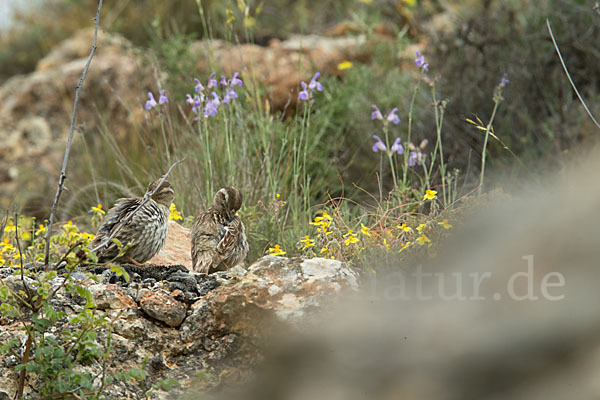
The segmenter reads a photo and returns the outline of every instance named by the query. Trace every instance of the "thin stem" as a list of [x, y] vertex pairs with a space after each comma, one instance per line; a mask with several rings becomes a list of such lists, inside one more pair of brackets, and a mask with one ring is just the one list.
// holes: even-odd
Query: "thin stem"
[[490, 132], [492, 128], [492, 124], [498, 107], [500, 103], [499, 101], [495, 101], [495, 103], [490, 120], [486, 128], [484, 142], [482, 152], [482, 160], [480, 178], [479, 186], [478, 190], [478, 194], [481, 195], [483, 187], [484, 176], [485, 170], [487, 145], [488, 141]]
[[160, 118], [161, 130], [163, 138], [167, 160], [168, 164], [171, 164], [170, 153], [170, 151], [168, 143], [164, 126], [164, 120], [161, 114], [159, 117]]
[[444, 205], [448, 205], [448, 201], [446, 191], [446, 167], [444, 162], [443, 149], [443, 144], [441, 135], [443, 120], [444, 110], [444, 106], [437, 101], [435, 90], [435, 84], [432, 87], [432, 96], [434, 104], [435, 112], [436, 129], [437, 139], [437, 143], [439, 144], [440, 154], [440, 170], [441, 176], [443, 197], [444, 201]]
[[409, 108], [408, 123], [407, 140], [405, 144], [404, 158], [403, 179], [403, 185], [406, 186], [408, 167], [408, 162], [410, 153], [408, 150], [408, 145], [411, 141], [412, 126], [413, 110], [417, 92], [418, 92], [419, 86], [421, 80], [420, 78], [413, 90], [413, 92]]
[[[74, 134], [74, 129], [76, 120], [79, 98], [79, 93], [84, 81], [96, 49], [97, 36], [101, 9], [103, 0], [98, 0], [98, 7], [95, 19], [95, 25], [94, 36], [91, 50], [77, 86], [75, 94], [74, 106], [69, 131], [68, 139], [65, 151], [59, 179], [59, 183], [50, 214], [46, 236], [44, 263], [47, 269], [49, 266], [50, 240], [52, 230], [52, 226], [57, 209], [59, 200], [64, 187], [64, 182], [66, 178], [66, 171], [72, 142]], [[21, 389], [19, 398], [22, 396], [22, 387]]]

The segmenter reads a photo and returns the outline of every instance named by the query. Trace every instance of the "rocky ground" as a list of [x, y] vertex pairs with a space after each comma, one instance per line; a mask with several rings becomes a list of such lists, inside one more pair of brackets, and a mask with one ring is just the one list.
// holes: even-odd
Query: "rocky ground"
[[[174, 398], [197, 383], [197, 372], [204, 371], [219, 379], [205, 383], [207, 388], [226, 381], [242, 381], [250, 375], [252, 366], [261, 358], [261, 348], [273, 330], [306, 323], [314, 314], [326, 312], [326, 305], [342, 291], [357, 289], [357, 276], [349, 267], [338, 261], [318, 258], [306, 260], [267, 256], [253, 263], [247, 270], [237, 267], [229, 271], [208, 276], [190, 271], [182, 265], [156, 265], [143, 268], [132, 266], [126, 267], [131, 279], [127, 282], [109, 270], [99, 267], [91, 271], [101, 276], [99, 284], [81, 272], [74, 276], [91, 291], [98, 313], [106, 311], [114, 318], [112, 342], [113, 350], [109, 364], [112, 372], [138, 368], [147, 360], [149, 385], [167, 377], [177, 380], [183, 386], [178, 390], [156, 393], [155, 398]], [[0, 361], [0, 388], [12, 396], [15, 389], [16, 376], [14, 368], [19, 360], [7, 354]], [[16, 337], [23, 341], [25, 336], [19, 323], [4, 319], [0, 325], [0, 341]], [[140, 389], [128, 384], [117, 384], [108, 388], [107, 395], [111, 398], [136, 398]], [[72, 314], [78, 302], [60, 291], [51, 304], [58, 310]], [[19, 276], [11, 276], [3, 280], [15, 290], [22, 286]], [[90, 367], [94, 373], [100, 372], [98, 367]], [[29, 382], [27, 387], [31, 392], [34, 382]], [[59, 285], [61, 280], [56, 278], [54, 285]]]

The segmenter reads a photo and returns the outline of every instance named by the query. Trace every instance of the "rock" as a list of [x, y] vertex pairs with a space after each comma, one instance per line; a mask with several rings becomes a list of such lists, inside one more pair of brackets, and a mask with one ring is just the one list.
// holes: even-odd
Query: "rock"
[[135, 308], [138, 306], [133, 299], [128, 295], [126, 290], [114, 284], [102, 285], [104, 284], [95, 284], [88, 287], [94, 302], [99, 309], [103, 310], [112, 309], [118, 309]]
[[205, 71], [209, 70], [208, 59], [213, 60], [224, 69], [226, 74], [231, 75], [235, 72], [244, 72], [265, 85], [270, 89], [269, 98], [273, 110], [283, 110], [289, 102], [288, 109], [293, 109], [297, 99], [297, 90], [302, 80], [307, 81], [318, 71], [323, 75], [334, 75], [339, 76], [343, 73], [337, 69], [337, 65], [344, 61], [365, 62], [370, 59], [370, 49], [363, 35], [331, 38], [313, 35], [298, 35], [284, 41], [273, 40], [267, 48], [252, 44], [237, 45], [218, 40], [197, 42], [190, 46], [190, 51], [198, 57], [198, 67]]
[[[0, 140], [3, 144], [0, 148], [0, 207], [8, 208], [12, 202], [36, 210], [43, 205], [49, 205], [46, 194], [54, 191], [67, 137], [76, 86], [90, 51], [93, 31], [86, 28], [60, 44], [40, 61], [36, 70], [28, 75], [13, 76], [0, 86]], [[77, 129], [84, 133], [91, 131], [96, 133], [102, 117], [111, 121], [111, 133], [119, 140], [143, 121], [143, 98], [148, 88], [153, 86], [152, 77], [139, 63], [128, 41], [118, 35], [99, 32], [98, 46], [80, 94]], [[18, 188], [18, 193], [35, 193], [41, 196], [40, 200], [14, 198]], [[100, 116], [97, 110], [103, 110], [104, 115]], [[134, 105], [126, 108], [125, 104]]]
[[165, 265], [183, 265], [190, 270], [192, 269], [191, 246], [190, 230], [173, 221], [169, 221], [169, 225], [168, 236], [165, 245], [158, 254], [147, 262], [148, 264]]
[[[152, 383], [164, 379], [174, 379], [183, 384], [183, 389], [155, 398], [170, 398], [195, 385], [197, 372], [203, 370], [222, 380], [245, 380], [261, 356], [260, 342], [265, 341], [279, 328], [301, 329], [316, 315], [326, 313], [330, 303], [346, 289], [353, 292], [357, 287], [357, 276], [348, 266], [338, 261], [319, 258], [308, 260], [266, 256], [252, 264], [247, 270], [240, 267], [210, 275], [193, 272], [181, 265], [140, 267], [129, 265], [122, 266], [130, 276], [130, 281], [115, 277], [106, 285], [83, 280], [80, 284], [87, 285], [98, 307], [97, 314], [106, 313], [113, 322], [112, 348], [110, 370], [126, 371], [131, 368], [139, 368], [146, 359], [148, 378]], [[0, 355], [0, 386], [13, 392], [16, 384], [15, 363], [8, 354]], [[19, 322], [0, 318], [0, 343], [15, 338], [23, 343], [25, 338]], [[78, 306], [77, 300], [61, 289], [52, 304], [55, 309], [67, 313], [68, 318]], [[135, 385], [117, 383], [109, 387], [105, 395], [111, 398], [134, 398]], [[60, 325], [49, 329], [47, 333], [59, 337]], [[97, 340], [100, 344], [107, 333], [99, 330]], [[95, 374], [100, 372], [96, 366], [83, 366]], [[218, 381], [211, 381], [201, 384], [210, 389]], [[106, 268], [94, 268], [92, 272], [101, 275]]]
[[173, 297], [166, 293], [161, 291], [154, 292], [147, 289], [146, 291], [141, 297], [139, 301], [142, 310], [152, 318], [163, 322], [172, 327], [177, 327], [182, 323], [186, 316], [187, 307], [182, 303], [174, 299]]

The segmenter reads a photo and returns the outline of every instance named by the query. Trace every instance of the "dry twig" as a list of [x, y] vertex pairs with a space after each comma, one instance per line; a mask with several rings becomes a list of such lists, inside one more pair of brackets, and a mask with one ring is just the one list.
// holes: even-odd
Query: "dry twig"
[[96, 49], [97, 36], [101, 9], [103, 0], [98, 0], [98, 7], [95, 19], [95, 28], [92, 46], [88, 59], [82, 73], [78, 84], [76, 88], [73, 111], [69, 132], [68, 140], [65, 151], [56, 194], [53, 203], [48, 223], [46, 236], [44, 264], [48, 270], [49, 264], [50, 241], [52, 226], [61, 194], [64, 188], [64, 182], [66, 178], [66, 172], [74, 131], [79, 99], [79, 94]]

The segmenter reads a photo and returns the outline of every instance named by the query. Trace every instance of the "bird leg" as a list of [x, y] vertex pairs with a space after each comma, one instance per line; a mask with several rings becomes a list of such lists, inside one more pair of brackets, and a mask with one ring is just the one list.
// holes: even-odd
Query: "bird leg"
[[135, 260], [128, 256], [127, 255], [127, 259], [133, 264], [138, 267], [143, 267], [144, 264], [140, 263], [139, 263]]

